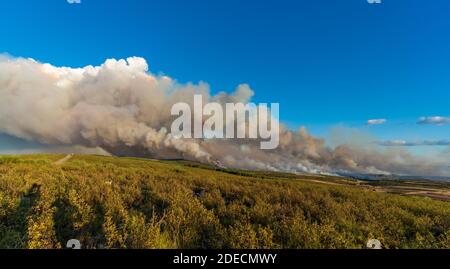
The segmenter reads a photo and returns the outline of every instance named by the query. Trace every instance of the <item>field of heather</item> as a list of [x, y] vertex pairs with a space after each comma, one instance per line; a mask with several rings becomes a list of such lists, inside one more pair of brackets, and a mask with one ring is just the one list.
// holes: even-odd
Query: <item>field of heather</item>
[[[253, 249], [262, 248], [365, 248], [368, 240], [374, 238], [381, 241], [383, 248], [450, 248], [450, 202], [446, 200], [389, 192], [388, 184], [363, 183], [355, 180], [333, 177], [244, 171], [221, 169], [211, 166], [181, 161], [162, 161], [128, 158], [69, 155], [0, 156], [0, 248], [65, 248], [67, 240], [78, 239], [84, 248], [249, 248]], [[448, 184], [437, 185], [443, 192], [448, 191]]]

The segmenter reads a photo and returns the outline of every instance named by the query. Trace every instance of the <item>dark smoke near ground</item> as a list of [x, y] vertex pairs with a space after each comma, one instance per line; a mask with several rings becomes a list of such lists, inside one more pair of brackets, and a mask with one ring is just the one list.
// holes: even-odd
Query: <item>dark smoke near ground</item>
[[177, 139], [170, 134], [170, 127], [174, 118], [170, 113], [172, 105], [178, 102], [193, 103], [193, 94], [202, 94], [205, 102], [212, 101], [221, 103], [234, 102], [250, 102], [254, 92], [246, 85], [239, 85], [233, 94], [221, 93], [211, 97], [208, 85], [203, 83], [195, 84], [180, 84], [168, 77], [154, 75], [149, 72], [147, 62], [141, 58], [129, 58], [125, 60], [107, 60], [103, 65], [95, 67], [74, 68], [58, 67], [28, 59], [0, 56], [0, 132], [19, 138], [52, 146], [53, 149], [73, 147], [92, 153], [96, 150], [117, 155], [140, 156], [152, 158], [184, 158], [203, 162], [220, 163], [228, 167], [250, 169], [301, 172], [324, 173], [352, 172], [356, 173], [449, 176], [448, 162], [415, 157], [403, 149], [382, 150], [372, 146], [353, 145], [348, 143], [332, 147], [327, 146], [324, 140], [310, 136], [304, 127], [297, 132], [292, 132], [281, 125], [280, 146], [275, 150], [261, 150], [259, 141], [252, 140], [184, 139]]

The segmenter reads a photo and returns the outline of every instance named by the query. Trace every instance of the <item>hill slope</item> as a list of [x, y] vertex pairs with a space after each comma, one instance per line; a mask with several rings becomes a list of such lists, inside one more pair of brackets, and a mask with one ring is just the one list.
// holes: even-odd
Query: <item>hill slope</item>
[[[58, 162], [65, 155], [29, 155], [31, 156], [0, 157], [0, 248], [63, 248], [69, 239], [79, 239], [85, 248], [364, 248], [368, 239], [375, 238], [380, 240], [385, 248], [450, 248], [450, 202], [424, 197], [415, 197], [386, 193], [395, 183], [367, 183], [335, 177], [315, 176], [228, 170], [186, 162], [155, 161], [139, 159], [76, 155]], [[448, 186], [439, 184], [436, 188], [444, 192], [448, 191]]]

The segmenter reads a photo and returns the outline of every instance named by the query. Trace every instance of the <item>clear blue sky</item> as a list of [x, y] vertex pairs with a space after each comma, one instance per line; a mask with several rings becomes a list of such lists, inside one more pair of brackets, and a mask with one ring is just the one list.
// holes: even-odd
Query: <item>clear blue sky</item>
[[[56, 65], [79, 66], [100, 64], [107, 58], [121, 58], [138, 55], [147, 59], [153, 72], [162, 72], [182, 82], [208, 81], [214, 93], [221, 90], [232, 91], [239, 83], [249, 83], [256, 93], [255, 102], [279, 102], [281, 106], [281, 118], [292, 127], [306, 125], [315, 133], [324, 134], [326, 129], [337, 124], [363, 129], [383, 139], [450, 139], [450, 126], [444, 126], [415, 124], [420, 116], [450, 116], [450, 0], [382, 0], [383, 4], [368, 4], [366, 0], [182, 0], [82, 0], [82, 4], [68, 4], [66, 0], [15, 0], [0, 2], [0, 51], [16, 56], [29, 57]], [[375, 118], [387, 118], [388, 124], [367, 127], [364, 122]]]

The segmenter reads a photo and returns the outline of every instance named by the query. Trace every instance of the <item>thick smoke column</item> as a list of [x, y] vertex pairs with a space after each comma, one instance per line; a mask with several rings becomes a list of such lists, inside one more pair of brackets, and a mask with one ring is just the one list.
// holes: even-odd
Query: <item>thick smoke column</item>
[[186, 158], [206, 162], [218, 161], [227, 166], [239, 168], [309, 172], [327, 172], [392, 173], [422, 175], [448, 175], [443, 166], [427, 162], [409, 155], [406, 151], [392, 150], [385, 152], [348, 145], [343, 145], [333, 148], [325, 146], [325, 141], [310, 136], [304, 128], [294, 133], [281, 126], [280, 145], [277, 150], [265, 151], [259, 149], [259, 141], [251, 140], [226, 140], [176, 139], [169, 132], [173, 117], [170, 113], [172, 105], [178, 102], [192, 104], [194, 94], [202, 94], [205, 102], [212, 101], [221, 103], [232, 102], [249, 102], [254, 92], [246, 85], [240, 85], [233, 94], [221, 93], [215, 96], [210, 96], [208, 84], [180, 84], [166, 76], [157, 76], [149, 73], [147, 62], [141, 58], [129, 58], [125, 60], [107, 60], [102, 66], [78, 68], [55, 67], [49, 64], [43, 64], [30, 59], [2, 57], [0, 59], [0, 132], [24, 139], [54, 146], [66, 146], [99, 147], [113, 154], [151, 157], [156, 158]]

